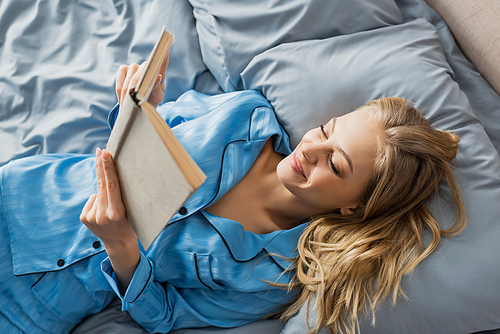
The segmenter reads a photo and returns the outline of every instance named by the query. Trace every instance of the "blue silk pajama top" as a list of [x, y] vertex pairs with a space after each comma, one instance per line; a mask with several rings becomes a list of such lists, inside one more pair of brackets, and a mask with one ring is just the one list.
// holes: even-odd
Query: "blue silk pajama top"
[[[66, 333], [86, 316], [100, 311], [117, 295], [122, 299], [122, 310], [128, 311], [135, 320], [150, 332], [167, 332], [173, 329], [212, 326], [228, 327], [241, 325], [260, 318], [294, 297], [284, 289], [269, 285], [265, 281], [287, 283], [293, 273], [283, 271], [289, 267], [300, 235], [306, 225], [261, 235], [247, 231], [237, 222], [210, 214], [202, 209], [218, 200], [247, 173], [268, 138], [274, 137], [274, 149], [285, 155], [291, 154], [288, 136], [277, 120], [270, 103], [257, 92], [248, 91], [208, 96], [190, 90], [175, 102], [160, 106], [158, 110], [172, 128], [173, 132], [207, 175], [207, 179], [172, 219], [147, 252], [142, 251], [140, 263], [125, 294], [121, 295], [112, 276], [112, 268], [101, 243], [79, 220], [79, 215], [88, 197], [96, 191], [94, 156], [77, 154], [40, 155], [12, 161], [0, 169], [0, 238], [0, 333]], [[114, 121], [113, 110], [110, 114], [110, 126]]]

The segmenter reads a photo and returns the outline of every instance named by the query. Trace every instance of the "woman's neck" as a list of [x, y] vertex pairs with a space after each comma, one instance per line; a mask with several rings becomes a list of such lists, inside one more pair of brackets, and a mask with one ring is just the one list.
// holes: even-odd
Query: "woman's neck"
[[285, 188], [279, 179], [276, 172], [277, 166], [284, 156], [274, 151], [272, 147], [272, 141], [268, 142], [270, 149], [263, 151], [259, 161], [260, 165], [256, 165], [254, 171], [256, 180], [260, 178], [261, 182], [256, 182], [255, 189], [256, 194], [255, 199], [258, 203], [256, 206], [261, 208], [265, 215], [278, 229], [289, 229], [309, 220], [310, 220], [313, 213], [306, 207], [298, 201], [296, 197]]
[[240, 222], [246, 230], [261, 234], [269, 233], [276, 230], [290, 229], [311, 218], [311, 214], [283, 185], [277, 177], [276, 168], [279, 162], [284, 158], [281, 154], [274, 151], [272, 138], [265, 143], [261, 152], [249, 171], [240, 182], [214, 204], [205, 210], [216, 215]]

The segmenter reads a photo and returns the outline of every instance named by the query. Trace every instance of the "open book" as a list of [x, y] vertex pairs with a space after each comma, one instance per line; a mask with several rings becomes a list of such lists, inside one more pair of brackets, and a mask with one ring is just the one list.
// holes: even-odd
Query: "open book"
[[147, 100], [158, 76], [160, 69], [168, 54], [173, 38], [171, 34], [166, 31], [164, 27], [148, 61], [147, 66], [136, 87], [126, 97], [120, 107], [119, 113], [107, 144], [107, 149], [113, 157], [121, 186], [122, 198], [126, 208], [128, 220], [136, 233], [143, 247], [147, 250], [171, 218], [196, 189], [203, 183], [206, 178], [204, 174], [178, 141], [167, 124]]

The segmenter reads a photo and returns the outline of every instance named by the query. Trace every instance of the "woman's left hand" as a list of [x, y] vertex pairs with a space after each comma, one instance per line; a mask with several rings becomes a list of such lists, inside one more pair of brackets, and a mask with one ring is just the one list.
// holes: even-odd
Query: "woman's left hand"
[[95, 166], [96, 170], [97, 184], [97, 194], [91, 195], [84, 207], [80, 216], [80, 220], [84, 224], [103, 242], [119, 283], [120, 289], [126, 290], [138, 264], [140, 259], [140, 254], [137, 236], [126, 218], [126, 212], [124, 204], [122, 200], [120, 186], [117, 173], [111, 156], [109, 151], [97, 149]]
[[[129, 93], [130, 89], [136, 87], [148, 63], [144, 62], [140, 65], [137, 64], [123, 65], [118, 69], [116, 76], [116, 93], [119, 105], [122, 105], [126, 95]], [[169, 61], [169, 56], [168, 54], [165, 60], [161, 67], [156, 81], [149, 96], [148, 100], [156, 109], [163, 99], [165, 88], [165, 76]]]

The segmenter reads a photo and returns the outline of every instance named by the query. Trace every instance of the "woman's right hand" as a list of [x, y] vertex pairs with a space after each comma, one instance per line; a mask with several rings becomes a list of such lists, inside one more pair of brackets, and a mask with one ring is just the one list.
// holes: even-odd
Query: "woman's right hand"
[[108, 151], [97, 149], [95, 167], [97, 183], [97, 194], [90, 196], [81, 213], [80, 219], [83, 224], [102, 241], [116, 276], [120, 290], [125, 292], [131, 280], [140, 261], [140, 253], [137, 236], [131, 226], [126, 216], [126, 210], [122, 198], [120, 184], [112, 157]]
[[[118, 70], [116, 77], [116, 94], [120, 105], [122, 104], [127, 93], [136, 86], [140, 78], [146, 67], [147, 62], [144, 62], [140, 65], [134, 63], [130, 65], [122, 65]], [[163, 99], [165, 87], [165, 73], [168, 66], [169, 57], [168, 54], [161, 68], [161, 69], [147, 102], [151, 103], [156, 109]]]

